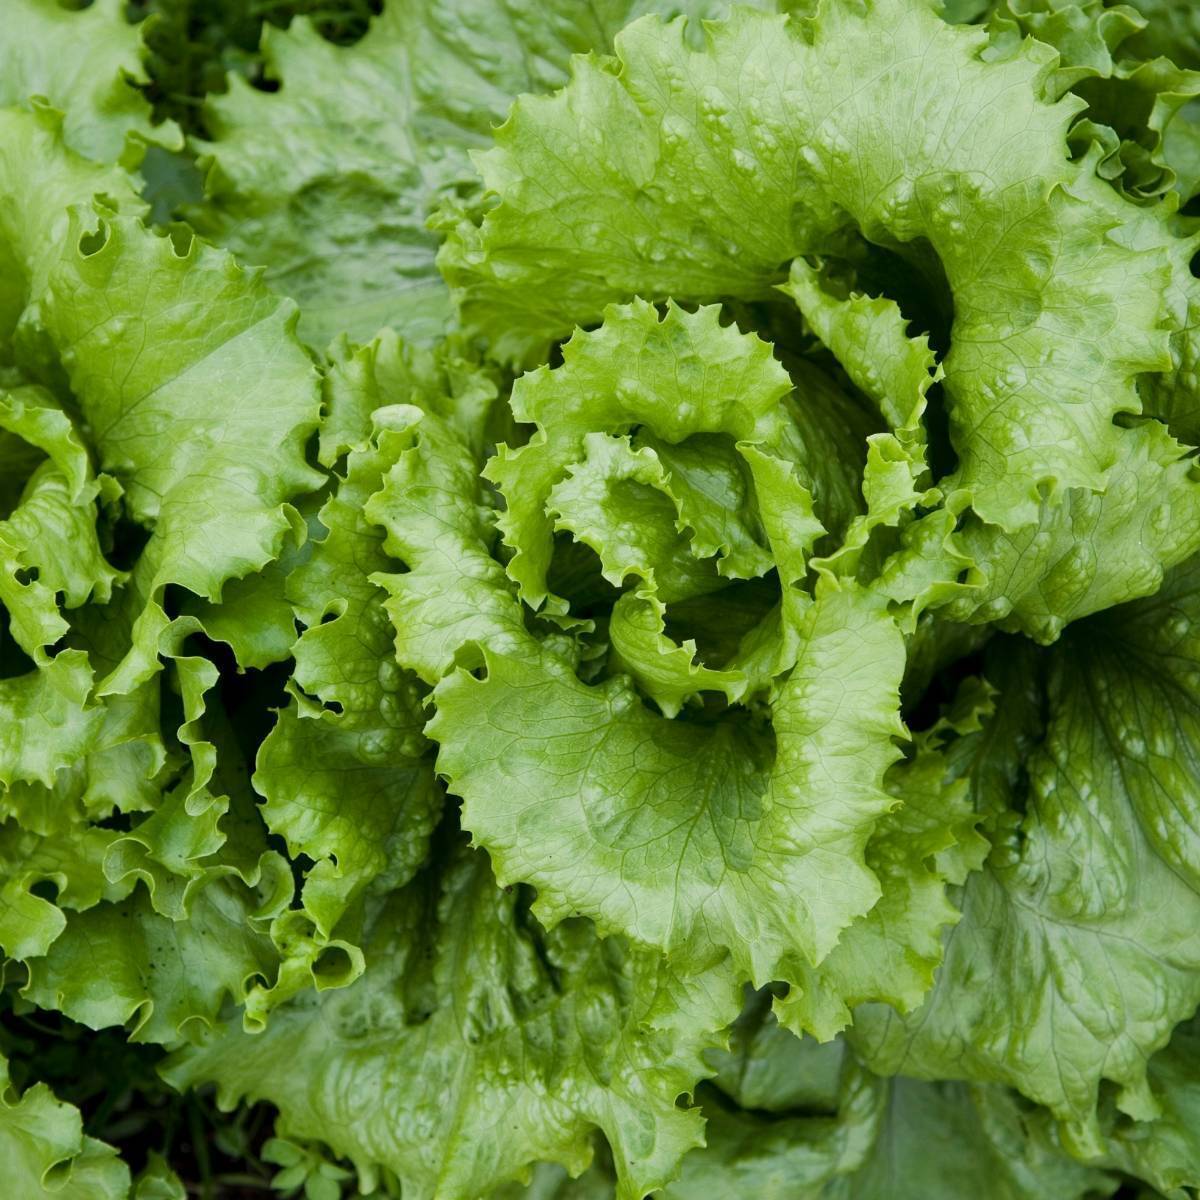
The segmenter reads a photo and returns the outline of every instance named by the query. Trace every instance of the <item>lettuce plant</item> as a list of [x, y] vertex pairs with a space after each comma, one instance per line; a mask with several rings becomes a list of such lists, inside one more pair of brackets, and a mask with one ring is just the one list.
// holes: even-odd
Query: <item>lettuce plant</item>
[[14, 1196], [154, 1200], [276, 1192], [440, 1200], [1063, 1198], [1200, 1194], [1200, 294], [1192, 272], [1200, 175], [1200, 41], [1184, 10], [1152, 0], [814, 0], [729, 6], [714, 0], [473, 0], [249, 6], [8, 0], [0, 82], [0, 599], [0, 1166]]

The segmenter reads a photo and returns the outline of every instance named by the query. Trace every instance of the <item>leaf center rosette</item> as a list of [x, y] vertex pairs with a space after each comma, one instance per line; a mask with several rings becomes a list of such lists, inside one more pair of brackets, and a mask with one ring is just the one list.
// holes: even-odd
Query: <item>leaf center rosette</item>
[[[537, 887], [536, 914], [549, 925], [577, 913], [697, 971], [726, 959], [739, 978], [787, 980], [815, 1006], [822, 995], [817, 968], [845, 956], [846, 931], [879, 903], [888, 825], [898, 802], [882, 781], [904, 735], [897, 696], [906, 654], [901, 622], [930, 581], [905, 575], [924, 537], [922, 448], [899, 430], [875, 434], [848, 456], [804, 412], [815, 401], [836, 403], [837, 388], [801, 371], [797, 385], [761, 339], [722, 322], [718, 306], [691, 311], [637, 302], [609, 308], [599, 329], [578, 333], [563, 347], [562, 362], [518, 378], [510, 402], [518, 427], [482, 472], [497, 494], [489, 496], [469, 449], [443, 414], [403, 405], [375, 415], [394, 463], [365, 512], [387, 531], [386, 549], [409, 569], [373, 576], [386, 590], [399, 660], [435, 687], [429, 735], [440, 744], [438, 768], [464, 802], [463, 824], [490, 853], [499, 879]], [[905, 341], [895, 306], [874, 303], [869, 315], [911, 352], [914, 415], [932, 378], [927, 347]], [[796, 1023], [830, 1030], [845, 1021], [844, 988], [833, 978], [821, 1013], [795, 1005]], [[943, 881], [930, 875], [933, 958], [938, 927], [953, 917], [941, 896]], [[921, 874], [927, 847], [918, 839], [901, 869]], [[879, 995], [877, 984], [858, 981], [848, 993]], [[866, 471], [868, 505], [852, 507]], [[847, 315], [833, 300], [831, 328]], [[848, 479], [828, 469], [847, 462]]]
[[[605, 582], [622, 591], [612, 605], [607, 627], [615, 667], [626, 672], [669, 718], [702, 692], [718, 693], [735, 702], [764, 689], [794, 658], [797, 626], [809, 596], [795, 587], [804, 577], [807, 553], [824, 530], [815, 513], [795, 411], [788, 404], [793, 385], [764, 342], [721, 326], [716, 306], [690, 314], [671, 306], [662, 322], [651, 305], [636, 302], [628, 308], [610, 308], [603, 328], [568, 344], [560, 369], [543, 368], [519, 381], [512, 404], [516, 420], [538, 426], [531, 441], [514, 451], [503, 447], [485, 470], [504, 500], [498, 524], [513, 555], [507, 569], [526, 605], [570, 622], [570, 603], [551, 588], [557, 533], [593, 551]], [[678, 642], [665, 631], [669, 611], [693, 611], [703, 618], [705, 597], [727, 623], [749, 614], [750, 625], [740, 638], [729, 624], [721, 632], [728, 645], [719, 666], [698, 664], [695, 640]], [[773, 571], [779, 587], [737, 588], [738, 604], [721, 602], [734, 580], [763, 580]]]

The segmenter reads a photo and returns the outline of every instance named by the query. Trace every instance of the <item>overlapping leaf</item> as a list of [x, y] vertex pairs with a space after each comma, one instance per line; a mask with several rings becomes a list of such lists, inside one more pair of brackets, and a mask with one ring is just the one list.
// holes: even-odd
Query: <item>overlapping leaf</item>
[[572, 920], [547, 933], [529, 915], [522, 893], [496, 887], [485, 854], [453, 844], [440, 846], [439, 862], [378, 905], [365, 948], [374, 968], [347, 989], [310, 995], [275, 1013], [266, 1031], [255, 1038], [230, 1028], [174, 1058], [166, 1074], [179, 1085], [216, 1080], [227, 1105], [244, 1096], [271, 1099], [281, 1110], [281, 1131], [292, 1137], [320, 1139], [354, 1162], [368, 1187], [386, 1167], [414, 1198], [478, 1195], [509, 1179], [521, 1177], [538, 1160], [558, 1161], [577, 1175], [592, 1159], [591, 1130], [602, 1129], [613, 1151], [621, 1200], [636, 1200], [673, 1177], [680, 1155], [701, 1141], [702, 1121], [674, 1103], [705, 1070], [700, 1054], [736, 1010], [736, 991], [718, 975], [678, 976], [654, 956], [598, 939], [589, 922]]
[[64, 141], [81, 156], [98, 162], [137, 165], [148, 142], [176, 149], [183, 140], [171, 121], [157, 127], [152, 124], [150, 106], [137, 85], [145, 81], [138, 30], [125, 21], [121, 0], [95, 0], [92, 4], [75, 6], [51, 0], [13, 0], [6, 10], [3, 53], [4, 69], [0, 84], [0, 106], [46, 103], [64, 115]]
[[960, 901], [964, 916], [947, 936], [946, 959], [928, 1002], [907, 1020], [883, 1009], [865, 1009], [856, 1020], [854, 1037], [876, 1068], [934, 1077], [1005, 1081], [1073, 1122], [1077, 1144], [1095, 1154], [1099, 1136], [1095, 1110], [1101, 1079], [1121, 1084], [1120, 1107], [1135, 1116], [1153, 1115], [1145, 1062], [1198, 1003], [1195, 779], [1198, 771], [1196, 603], [1199, 565], [1195, 559], [1173, 572], [1157, 595], [1075, 624], [1046, 659], [1008, 645], [996, 651], [998, 708], [988, 727], [951, 747], [957, 774], [970, 781], [977, 808], [992, 830], [993, 850], [985, 868], [968, 880]]
[[452, 315], [449, 300], [433, 262], [439, 240], [425, 225], [438, 200], [476, 194], [478, 182], [467, 152], [489, 145], [491, 126], [503, 119], [514, 96], [561, 86], [572, 54], [609, 49], [613, 36], [627, 21], [646, 11], [710, 13], [720, 3], [607, 0], [583, 10], [566, 0], [537, 4], [524, 0], [457, 0], [453, 3], [388, 4], [361, 41], [350, 47], [332, 45], [304, 18], [285, 31], [265, 27], [263, 49], [268, 71], [281, 85], [276, 95], [256, 90], [238, 76], [231, 77], [229, 94], [209, 100], [212, 141], [202, 147], [209, 170], [207, 202], [190, 213], [196, 227], [250, 262], [263, 264], [274, 287], [302, 303], [304, 337], [321, 348], [343, 331], [364, 341], [386, 324], [418, 343], [433, 343], [446, 332]]
[[18, 1095], [9, 1078], [8, 1064], [0, 1059], [0, 1151], [4, 1159], [7, 1184], [17, 1194], [33, 1197], [60, 1194], [83, 1200], [121, 1200], [130, 1193], [130, 1170], [111, 1147], [84, 1134], [79, 1111], [55, 1098], [46, 1084], [37, 1084]]
[[704, 1093], [709, 1129], [706, 1148], [689, 1153], [679, 1180], [663, 1193], [679, 1200], [700, 1192], [722, 1198], [753, 1194], [812, 1200], [890, 1200], [894, 1197], [955, 1197], [977, 1195], [993, 1200], [1101, 1197], [1116, 1190], [1118, 1178], [1072, 1161], [1045, 1115], [1002, 1088], [878, 1078], [865, 1070], [841, 1040], [821, 1045], [789, 1035], [769, 1017], [769, 995], [754, 996], [735, 1026], [730, 1052], [719, 1056], [720, 1073]]

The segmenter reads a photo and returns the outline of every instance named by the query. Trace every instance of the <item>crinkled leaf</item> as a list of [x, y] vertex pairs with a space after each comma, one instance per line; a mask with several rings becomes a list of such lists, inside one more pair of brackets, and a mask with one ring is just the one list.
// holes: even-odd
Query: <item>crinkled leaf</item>
[[383, 548], [384, 532], [368, 523], [362, 505], [382, 486], [383, 472], [395, 458], [375, 445], [350, 454], [346, 475], [317, 515], [325, 533], [313, 545], [310, 557], [287, 578], [286, 593], [305, 629], [293, 648], [295, 692], [260, 752], [254, 786], [266, 797], [264, 816], [271, 829], [285, 838], [293, 854], [303, 853], [318, 863], [304, 885], [305, 906], [326, 938], [355, 894], [383, 872], [392, 887], [407, 880], [423, 859], [439, 805], [430, 762], [424, 761], [423, 715], [417, 681], [395, 662], [384, 592], [369, 577], [393, 565]]
[[0, 1156], [4, 1161], [5, 1183], [12, 1195], [26, 1197], [61, 1196], [76, 1200], [121, 1200], [129, 1194], [130, 1172], [111, 1147], [84, 1134], [81, 1115], [76, 1108], [57, 1099], [45, 1083], [37, 1083], [18, 1096], [10, 1081], [7, 1061], [0, 1060]]
[[1057, 503], [1043, 503], [1036, 523], [1012, 534], [969, 516], [957, 542], [983, 575], [982, 586], [954, 599], [945, 614], [958, 620], [991, 621], [1049, 643], [1060, 635], [1067, 622], [1141, 595], [1151, 595], [1160, 585], [1164, 571], [1192, 555], [1200, 544], [1200, 479], [1191, 453], [1172, 438], [1158, 421], [1148, 421], [1129, 431], [1126, 457], [1114, 467], [1105, 493], [1071, 489]]
[[[92, 429], [101, 465], [124, 485], [126, 509], [135, 520], [153, 526], [153, 534], [136, 564], [130, 591], [142, 597], [129, 655], [104, 685], [109, 692], [131, 688], [152, 669], [158, 636], [166, 624], [160, 596], [169, 583], [214, 600], [225, 582], [261, 568], [279, 551], [288, 523], [282, 502], [320, 482], [303, 461], [303, 442], [317, 421], [317, 397], [312, 366], [291, 334], [294, 313], [227, 257], [194, 241], [181, 255], [168, 239], [151, 236], [133, 221], [109, 215], [95, 219], [99, 247], [88, 242], [88, 226], [76, 220], [59, 265], [54, 269], [38, 313], [67, 366], [73, 392]], [[213, 390], [226, 401], [214, 408]]]
[[200, 1030], [215, 1023], [228, 999], [240, 1002], [256, 979], [273, 977], [279, 960], [270, 939], [249, 920], [259, 909], [255, 895], [235, 882], [215, 878], [195, 896], [188, 919], [176, 922], [153, 911], [142, 889], [121, 903], [100, 905], [72, 916], [45, 958], [30, 963], [30, 980], [23, 993], [39, 1006], [57, 1010], [94, 1029], [130, 1024], [130, 1040], [167, 1043], [198, 1036]]
[[518, 93], [546, 91], [564, 83], [571, 54], [610, 48], [612, 36], [631, 18], [645, 11], [695, 10], [707, 14], [710, 3], [607, 0], [583, 10], [569, 0], [533, 4], [528, 0], [455, 0], [450, 4], [423, 1], [385, 6], [360, 42], [343, 48], [324, 40], [305, 18], [284, 31], [265, 26], [262, 50], [267, 72], [281, 84], [276, 93], [264, 93], [234, 74], [228, 94], [209, 98], [207, 112], [213, 140], [202, 146], [209, 168], [206, 202], [188, 213], [198, 230], [264, 268], [273, 287], [301, 302], [303, 336], [322, 347], [340, 332], [365, 341], [387, 324], [417, 343], [432, 344], [451, 323], [452, 306], [433, 262], [439, 238], [426, 228], [427, 217], [441, 197], [476, 193], [478, 185], [467, 151], [490, 144], [490, 132]]
[[464, 318], [494, 336], [498, 353], [520, 357], [578, 321], [594, 320], [608, 302], [631, 294], [695, 298], [763, 295], [795, 255], [837, 248], [850, 219], [872, 239], [893, 246], [924, 237], [939, 258], [955, 300], [952, 348], [944, 364], [962, 484], [983, 514], [1013, 524], [1033, 516], [1037, 484], [1099, 486], [1120, 451], [1113, 413], [1138, 409], [1133, 376], [1163, 366], [1160, 292], [1169, 270], [1166, 253], [1108, 234], [1125, 216], [1123, 203], [1087, 170], [1065, 161], [1065, 134], [1076, 105], [1050, 103], [1043, 94], [1044, 56], [1031, 48], [1004, 62], [982, 63], [983, 34], [946, 26], [920, 5], [882, 0], [865, 10], [845, 2], [827, 7], [808, 39], [781, 19], [743, 11], [709, 30], [703, 50], [689, 50], [679, 29], [643, 19], [618, 38], [619, 68], [597, 61], [579, 63], [571, 87], [551, 99], [522, 99], [480, 163], [487, 185], [501, 196], [479, 226], [460, 224], [443, 253], [443, 270], [460, 291]]
[[367, 517], [387, 531], [384, 549], [409, 568], [405, 573], [378, 572], [374, 580], [389, 594], [385, 605], [395, 630], [395, 655], [399, 662], [432, 685], [452, 666], [458, 649], [477, 639], [498, 648], [518, 644], [525, 634], [522, 614], [509, 589], [503, 568], [490, 554], [494, 535], [475, 456], [450, 424], [436, 414], [411, 407], [406, 410], [390, 409], [407, 428], [384, 435], [394, 448], [383, 488], [366, 503]]
[[[515, 555], [507, 568], [530, 604], [537, 608], [547, 597], [546, 578], [552, 551], [553, 519], [546, 510], [553, 489], [571, 463], [584, 455], [588, 433], [622, 433], [638, 425], [668, 444], [682, 443], [691, 436], [720, 434], [737, 441], [764, 442], [786, 418], [780, 403], [790, 390], [788, 376], [761, 340], [720, 324], [720, 311], [715, 305], [691, 314], [671, 305], [662, 319], [651, 304], [639, 302], [609, 309], [599, 331], [574, 336], [564, 348], [561, 368], [543, 367], [521, 378], [513, 389], [512, 408], [518, 421], [537, 423], [538, 433], [525, 445], [512, 451], [505, 446], [488, 466], [487, 475], [496, 483], [507, 502], [498, 524]], [[640, 453], [650, 463], [654, 449], [646, 444]]]
[[878, 899], [878, 882], [861, 857], [870, 831], [893, 802], [881, 786], [882, 772], [896, 755], [890, 739], [902, 733], [895, 710], [902, 648], [897, 627], [865, 592], [831, 589], [818, 597], [798, 632], [798, 660], [773, 705], [770, 729], [736, 717], [716, 725], [666, 720], [646, 710], [620, 678], [589, 688], [549, 653], [514, 655], [484, 646], [485, 679], [457, 671], [435, 689], [437, 714], [428, 731], [440, 744], [438, 766], [464, 801], [464, 823], [493, 856], [500, 879], [531, 881], [538, 889], [537, 912], [549, 922], [579, 911], [595, 917], [605, 931], [619, 931], [701, 968], [727, 950], [739, 974], [761, 981], [796, 978], [804, 963], [818, 963], [832, 948], [840, 931]]
[[250, 1038], [229, 1027], [171, 1060], [166, 1073], [178, 1086], [216, 1079], [225, 1106], [244, 1096], [271, 1100], [281, 1109], [280, 1132], [292, 1138], [319, 1138], [353, 1161], [368, 1182], [386, 1166], [416, 1200], [445, 1195], [478, 1195], [547, 1158], [580, 1173], [592, 1158], [591, 1130], [602, 1129], [614, 1151], [621, 1200], [636, 1200], [671, 1177], [682, 1152], [701, 1141], [701, 1121], [674, 1102], [705, 1071], [699, 1055], [737, 1008], [733, 987], [710, 975], [688, 980], [650, 957], [598, 939], [588, 922], [570, 921], [547, 933], [529, 918], [521, 894], [497, 888], [484, 854], [442, 845], [441, 861], [387, 901], [376, 916], [366, 955], [375, 966], [348, 989], [305, 997], [276, 1012], [264, 1034]]
[[884, 1001], [903, 1013], [919, 1007], [933, 983], [935, 970], [942, 961], [942, 930], [958, 921], [958, 911], [946, 896], [946, 883], [963, 884], [969, 872], [982, 864], [990, 845], [973, 829], [977, 818], [964, 780], [943, 785], [946, 765], [938, 748], [940, 728], [918, 739], [915, 757], [892, 768], [885, 783], [900, 804], [882, 817], [866, 849], [866, 862], [880, 880], [881, 897], [871, 910], [844, 931], [836, 946], [818, 967], [805, 973], [787, 997], [776, 1002], [776, 1010], [787, 1027], [808, 1030], [825, 1039], [850, 1023], [852, 1006], [870, 999]]
[[1004, 1081], [1071, 1121], [1077, 1146], [1095, 1154], [1099, 1145], [1095, 1106], [1102, 1079], [1119, 1084], [1121, 1109], [1141, 1117], [1154, 1111], [1146, 1086], [1146, 1061], [1197, 1003], [1198, 933], [1197, 819], [1191, 799], [1200, 751], [1200, 651], [1196, 643], [1200, 566], [1195, 560], [1171, 573], [1159, 594], [1074, 624], [1039, 669], [1033, 651], [999, 643], [992, 661], [1000, 691], [993, 723], [950, 748], [992, 832], [993, 850], [986, 867], [968, 880], [960, 900], [963, 917], [947, 937], [946, 957], [928, 1002], [909, 1018], [867, 1007], [856, 1018], [854, 1039], [879, 1069], [920, 1075]]
[[40, 782], [48, 787], [53, 784], [57, 773], [71, 767], [88, 748], [101, 714], [87, 702], [92, 685], [92, 672], [83, 653], [68, 649], [57, 655], [45, 668], [0, 682], [0, 784], [8, 786], [18, 782]]
[[183, 141], [173, 121], [156, 127], [152, 122], [150, 105], [137, 85], [147, 79], [141, 63], [139, 30], [125, 20], [122, 0], [99, 0], [80, 8], [50, 0], [13, 0], [7, 5], [0, 64], [0, 105], [24, 105], [35, 99], [44, 100], [64, 114], [64, 138], [73, 151], [99, 162], [137, 164], [142, 150], [129, 144], [131, 133], [142, 142], [156, 142], [174, 149]]

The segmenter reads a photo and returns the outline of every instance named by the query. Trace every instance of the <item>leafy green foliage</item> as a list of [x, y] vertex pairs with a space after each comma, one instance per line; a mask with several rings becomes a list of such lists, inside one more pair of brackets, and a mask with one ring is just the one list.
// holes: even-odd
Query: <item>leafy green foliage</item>
[[1200, 46], [1190, 8], [1142, 0], [819, 0], [727, 6], [722, 0], [253, 0], [10, 0], [0, 54], [0, 1178], [15, 1197], [226, 1200], [267, 1193], [317, 1200], [601, 1200], [1190, 1197], [1200, 1193], [1200, 399], [1194, 198], [1200, 185]]
[[265, 25], [283, 27], [300, 14], [312, 18], [322, 35], [339, 44], [353, 43], [364, 34], [371, 18], [379, 9], [377, 0], [131, 0], [126, 7], [129, 20], [146, 23], [142, 32], [147, 76], [146, 93], [158, 117], [177, 121], [190, 135], [203, 134], [205, 127], [204, 105], [210, 94], [227, 91], [227, 71], [261, 82], [264, 78], [264, 65], [259, 48]]

